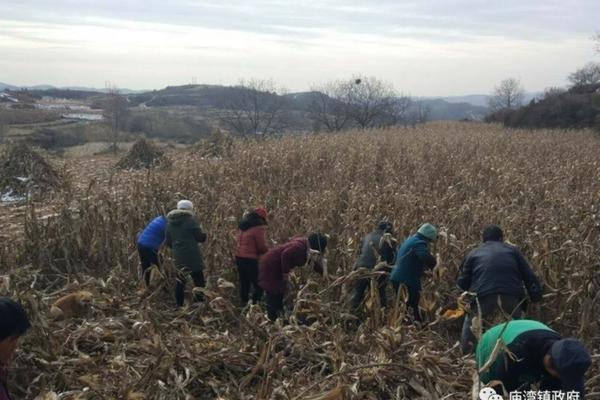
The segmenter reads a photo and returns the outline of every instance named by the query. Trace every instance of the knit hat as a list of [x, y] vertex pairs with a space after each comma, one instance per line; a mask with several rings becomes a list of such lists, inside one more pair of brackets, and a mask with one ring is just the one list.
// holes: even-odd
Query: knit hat
[[267, 210], [263, 207], [257, 207], [254, 211], [255, 214], [262, 218], [266, 220], [267, 218]]
[[591, 363], [591, 358], [586, 348], [579, 340], [568, 338], [554, 342], [550, 350], [551, 361], [554, 367], [558, 370], [563, 391], [578, 391], [582, 399], [585, 393], [585, 374]]
[[428, 223], [423, 223], [425, 224], [421, 225], [417, 232], [418, 233], [427, 238], [431, 240], [436, 240], [438, 235], [437, 230], [433, 225]]
[[328, 241], [327, 235], [320, 233], [314, 232], [316, 233], [313, 233], [308, 236], [308, 240], [310, 249], [322, 252], [326, 249]]
[[187, 200], [180, 200], [177, 204], [177, 209], [182, 210], [192, 210], [193, 208], [193, 204], [191, 201]]

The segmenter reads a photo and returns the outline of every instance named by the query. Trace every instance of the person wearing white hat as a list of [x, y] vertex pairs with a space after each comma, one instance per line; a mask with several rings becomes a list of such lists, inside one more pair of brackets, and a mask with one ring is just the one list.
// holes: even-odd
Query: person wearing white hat
[[180, 200], [177, 204], [177, 209], [180, 210], [193, 210], [193, 204], [191, 201], [187, 200]]
[[[204, 263], [200, 247], [198, 243], [206, 242], [207, 236], [195, 218], [193, 212], [193, 203], [188, 200], [182, 200], [177, 203], [177, 209], [170, 212], [167, 215], [166, 245], [171, 248], [175, 263], [179, 271], [176, 284], [176, 301], [178, 306], [182, 306], [184, 302], [184, 292], [187, 275], [191, 275], [195, 287], [205, 287], [205, 279], [203, 273]], [[202, 296], [198, 294], [194, 296], [196, 301], [202, 301]]]

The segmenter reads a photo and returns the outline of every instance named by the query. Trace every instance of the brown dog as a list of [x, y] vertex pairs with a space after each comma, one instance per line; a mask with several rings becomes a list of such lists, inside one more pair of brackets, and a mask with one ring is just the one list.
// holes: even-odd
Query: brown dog
[[55, 319], [78, 317], [85, 315], [92, 305], [93, 294], [88, 291], [79, 291], [61, 297], [53, 304], [50, 310], [51, 316]]

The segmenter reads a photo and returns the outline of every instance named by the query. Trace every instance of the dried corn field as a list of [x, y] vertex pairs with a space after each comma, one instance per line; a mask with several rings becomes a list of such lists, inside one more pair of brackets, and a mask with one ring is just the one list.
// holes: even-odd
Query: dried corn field
[[[509, 241], [521, 247], [547, 286], [544, 302], [530, 309], [530, 314], [565, 334], [582, 337], [592, 351], [594, 363], [588, 375], [588, 399], [600, 399], [600, 339], [598, 315], [600, 301], [600, 140], [590, 132], [520, 132], [479, 124], [431, 124], [415, 129], [294, 137], [253, 142], [234, 141], [226, 158], [205, 160], [196, 151], [177, 149], [166, 154], [174, 163], [168, 170], [124, 171], [114, 168], [118, 158], [95, 166], [88, 160], [66, 160], [64, 168], [70, 172], [74, 188], [44, 203], [20, 208], [22, 228], [0, 243], [1, 292], [25, 303], [34, 327], [24, 338], [9, 380], [16, 398], [79, 399], [469, 399], [473, 361], [462, 357], [457, 343], [461, 322], [439, 320], [440, 311], [453, 306], [459, 293], [455, 285], [459, 263], [467, 251], [477, 244], [483, 224], [500, 223]], [[428, 324], [420, 329], [402, 324], [403, 307], [396, 305], [381, 314], [369, 300], [358, 320], [349, 310], [349, 296], [354, 278], [353, 265], [361, 239], [383, 216], [392, 220], [400, 240], [427, 220], [443, 230], [435, 249], [441, 256], [440, 270], [425, 279], [421, 306]], [[303, 268], [296, 269], [291, 281], [289, 325], [268, 323], [260, 307], [240, 308], [234, 286], [237, 278], [232, 256], [237, 221], [245, 208], [261, 203], [270, 210], [269, 235], [274, 244], [320, 227], [331, 235], [327, 276], [320, 277]], [[181, 197], [193, 200], [209, 239], [204, 248], [208, 286], [204, 304], [176, 310], [168, 251], [165, 271], [154, 276], [152, 290], [143, 296], [137, 294], [140, 284], [135, 246], [136, 233], [160, 210], [171, 208]], [[85, 318], [54, 322], [49, 315], [50, 304], [63, 294], [82, 289], [94, 293], [93, 307]], [[11, 214], [11, 207], [2, 207], [0, 213]]]

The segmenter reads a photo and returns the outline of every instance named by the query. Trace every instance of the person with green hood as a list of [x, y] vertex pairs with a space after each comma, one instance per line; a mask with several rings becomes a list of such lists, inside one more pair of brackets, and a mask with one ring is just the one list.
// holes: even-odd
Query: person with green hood
[[542, 392], [562, 392], [565, 399], [585, 399], [585, 375], [591, 364], [590, 354], [583, 343], [573, 338], [564, 338], [558, 333], [542, 323], [534, 320], [513, 320], [497, 325], [485, 332], [478, 343], [476, 350], [476, 360], [480, 381], [488, 386], [504, 387], [507, 392], [528, 391], [534, 384]]
[[[193, 214], [193, 205], [191, 201], [187, 200], [180, 200], [177, 205], [177, 209], [167, 213], [166, 245], [171, 248], [175, 263], [178, 270], [175, 293], [177, 306], [182, 306], [184, 302], [185, 286], [188, 274], [191, 276], [195, 287], [205, 287], [205, 279], [203, 273], [204, 264], [202, 254], [198, 243], [206, 242], [207, 236], [203, 231]], [[202, 301], [202, 296], [198, 294], [194, 296], [196, 301]]]
[[402, 284], [407, 288], [408, 292], [407, 304], [413, 311], [414, 320], [420, 322], [421, 318], [419, 308], [419, 304], [421, 288], [421, 278], [426, 268], [434, 269], [436, 263], [436, 259], [431, 253], [428, 246], [437, 239], [437, 229], [429, 223], [425, 223], [418, 229], [417, 233], [407, 238], [397, 250], [396, 259], [390, 278], [391, 282], [397, 292]]

